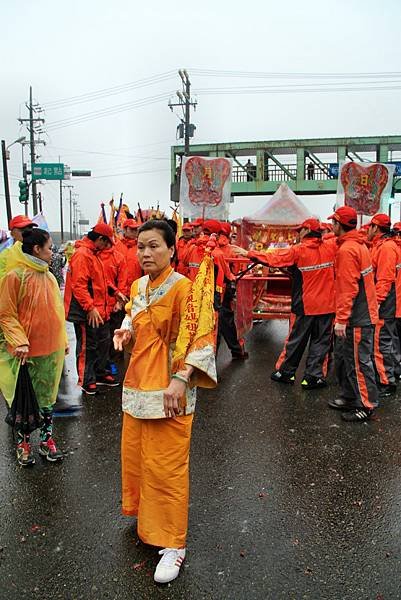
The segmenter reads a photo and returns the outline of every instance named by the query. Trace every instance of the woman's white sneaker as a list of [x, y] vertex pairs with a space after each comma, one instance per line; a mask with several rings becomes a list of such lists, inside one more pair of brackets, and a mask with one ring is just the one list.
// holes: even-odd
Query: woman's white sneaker
[[178, 575], [182, 564], [185, 558], [186, 551], [185, 548], [178, 549], [176, 548], [164, 548], [158, 552], [162, 557], [157, 566], [154, 575], [154, 580], [159, 583], [167, 583], [175, 579]]

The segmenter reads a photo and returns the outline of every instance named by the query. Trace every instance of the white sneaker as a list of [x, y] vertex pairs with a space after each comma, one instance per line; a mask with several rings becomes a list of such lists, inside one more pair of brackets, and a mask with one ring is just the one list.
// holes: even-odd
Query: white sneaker
[[154, 580], [159, 583], [167, 583], [175, 579], [178, 575], [182, 564], [185, 558], [186, 550], [185, 548], [178, 549], [174, 548], [164, 548], [158, 552], [162, 557], [157, 566], [154, 575]]

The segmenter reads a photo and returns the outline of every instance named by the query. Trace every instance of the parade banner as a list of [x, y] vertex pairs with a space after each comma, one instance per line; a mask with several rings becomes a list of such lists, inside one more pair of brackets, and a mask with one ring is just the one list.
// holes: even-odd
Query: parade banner
[[228, 208], [231, 192], [232, 159], [193, 156], [191, 157], [183, 157], [181, 168], [180, 191], [180, 206], [182, 215], [192, 220], [197, 218], [226, 220], [228, 215]]
[[354, 208], [359, 215], [373, 215], [381, 211], [386, 211], [391, 194], [395, 165], [379, 163], [345, 162], [341, 162], [339, 172], [337, 192], [337, 206], [345, 205]]

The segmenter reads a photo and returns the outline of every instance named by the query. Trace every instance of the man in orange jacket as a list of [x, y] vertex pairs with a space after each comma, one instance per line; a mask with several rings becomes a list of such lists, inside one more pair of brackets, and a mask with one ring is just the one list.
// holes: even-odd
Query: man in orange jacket
[[360, 232], [356, 230], [357, 214], [353, 207], [341, 206], [330, 217], [337, 240], [338, 247], [335, 264], [336, 275], [335, 284], [336, 307], [334, 333], [336, 337], [335, 346], [335, 362], [338, 381], [341, 388], [341, 396], [329, 402], [330, 407], [344, 411], [342, 417], [345, 421], [362, 422], [369, 419], [378, 403], [378, 394], [372, 357], [373, 349], [374, 327], [378, 319], [378, 310], [372, 263], [369, 251]]
[[130, 218], [125, 220], [123, 226], [123, 238], [117, 241], [115, 245], [116, 250], [122, 254], [126, 260], [127, 270], [127, 289], [125, 293], [128, 297], [133, 281], [134, 281], [143, 275], [137, 256], [137, 245], [138, 229], [141, 225], [135, 220]]
[[367, 234], [368, 239], [371, 243], [371, 256], [375, 279], [377, 300], [379, 307], [379, 319], [375, 326], [374, 347], [374, 361], [379, 382], [379, 398], [387, 397], [396, 393], [395, 360], [395, 350], [397, 342], [396, 313], [396, 302], [397, 298], [396, 279], [401, 277], [401, 271], [397, 267], [401, 262], [401, 255], [400, 250], [390, 232], [391, 228], [391, 220], [388, 215], [378, 213], [371, 219]]
[[232, 360], [244, 360], [250, 356], [245, 349], [245, 342], [243, 338], [238, 338], [238, 335], [233, 307], [236, 292], [235, 265], [228, 260], [236, 256], [230, 243], [231, 229], [230, 223], [224, 222], [220, 222], [220, 234], [217, 240], [218, 248], [225, 260], [227, 267], [230, 272], [230, 280], [226, 280], [224, 286], [222, 300], [219, 311], [217, 338], [217, 350], [222, 336], [231, 352]]
[[[397, 338], [395, 341], [395, 347], [394, 351], [395, 357], [395, 377], [398, 382], [401, 378], [401, 259], [397, 266], [396, 291], [396, 315], [395, 313], [396, 320]], [[398, 247], [401, 256], [401, 222], [395, 222], [392, 231], [393, 231], [394, 239]]]
[[109, 288], [113, 289], [114, 295], [108, 294], [107, 300], [108, 306], [110, 334], [109, 360], [107, 367], [111, 372], [112, 375], [117, 375], [118, 369], [116, 362], [121, 354], [114, 349], [113, 339], [114, 331], [120, 328], [125, 315], [124, 307], [129, 298], [129, 290], [127, 282], [127, 263], [125, 257], [116, 249], [116, 245], [110, 243], [109, 247], [101, 251], [99, 255], [103, 263], [106, 278], [109, 283]]
[[280, 383], [293, 384], [295, 380], [295, 374], [308, 343], [309, 347], [304, 376], [301, 382], [302, 389], [310, 389], [326, 387], [326, 381], [328, 358], [331, 347], [333, 318], [335, 310], [334, 293], [334, 261], [336, 249], [334, 245], [322, 241], [320, 223], [317, 219], [311, 218], [304, 221], [299, 228], [300, 243], [292, 246], [261, 253], [236, 248], [238, 254], [248, 257], [256, 262], [261, 262], [271, 267], [288, 268], [292, 275], [292, 295], [290, 329], [282, 352], [271, 375], [272, 380]]
[[97, 386], [115, 386], [119, 384], [113, 376], [107, 373], [106, 368], [109, 354], [110, 336], [109, 326], [110, 306], [108, 300], [109, 295], [115, 295], [117, 299], [122, 299], [107, 277], [99, 252], [113, 244], [113, 229], [105, 223], [98, 223], [78, 245], [70, 261], [67, 273], [64, 301], [66, 319], [74, 324], [77, 343], [76, 352], [78, 379], [78, 383], [86, 394], [92, 395], [97, 392]]
[[176, 246], [177, 254], [176, 258], [177, 264], [177, 272], [178, 272], [186, 276], [187, 274], [187, 267], [184, 266], [184, 260], [189, 248], [193, 241], [193, 228], [192, 224], [188, 223], [184, 223], [182, 227], [182, 236], [178, 240]]

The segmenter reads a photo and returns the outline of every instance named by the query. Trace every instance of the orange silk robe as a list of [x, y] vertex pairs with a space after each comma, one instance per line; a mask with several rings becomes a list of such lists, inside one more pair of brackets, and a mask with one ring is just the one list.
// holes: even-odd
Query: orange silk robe
[[[170, 383], [171, 375], [171, 360], [181, 321], [185, 313], [186, 301], [191, 289], [191, 282], [169, 266], [152, 282], [147, 275], [135, 281], [131, 289], [130, 300], [126, 307], [127, 316], [124, 321], [122, 327], [132, 330], [134, 338], [134, 345], [123, 388], [123, 411], [136, 418], [165, 418], [163, 407], [163, 393]], [[216, 374], [213, 347], [203, 349], [209, 358], [188, 355], [185, 362], [192, 365], [197, 372], [197, 382], [202, 386], [202, 380], [216, 381]], [[195, 411], [196, 395], [196, 388], [187, 386], [186, 396], [182, 400], [182, 415], [191, 414]]]

